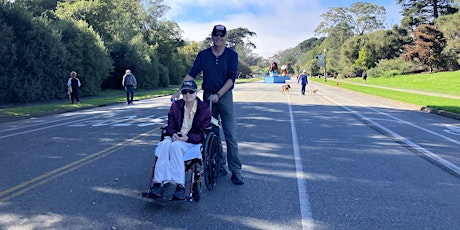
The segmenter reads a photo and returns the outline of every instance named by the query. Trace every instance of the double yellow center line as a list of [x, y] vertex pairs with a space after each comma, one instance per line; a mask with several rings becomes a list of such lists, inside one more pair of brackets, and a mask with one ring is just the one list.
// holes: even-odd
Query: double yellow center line
[[73, 162], [51, 171], [34, 178], [30, 180], [0, 192], [0, 203], [11, 199], [17, 196], [26, 192], [31, 189], [39, 186], [44, 184], [53, 179], [59, 177], [75, 170], [85, 165], [94, 161], [99, 158], [104, 157], [112, 153], [116, 150], [136, 140], [149, 135], [159, 130], [159, 128], [153, 130], [139, 135], [133, 138], [128, 139], [123, 142], [119, 143], [95, 153], [87, 156], [79, 160]]

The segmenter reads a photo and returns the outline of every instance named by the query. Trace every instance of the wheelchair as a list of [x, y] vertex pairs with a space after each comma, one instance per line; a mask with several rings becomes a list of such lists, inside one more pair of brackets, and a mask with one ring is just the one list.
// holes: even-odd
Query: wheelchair
[[[209, 190], [214, 189], [217, 183], [219, 167], [219, 155], [222, 148], [222, 145], [219, 134], [220, 130], [220, 121], [212, 117], [210, 126], [205, 129], [203, 135], [203, 141], [200, 146], [201, 158], [195, 158], [184, 161], [185, 166], [186, 194], [185, 201], [193, 201], [197, 202], [201, 200], [202, 186], [202, 180], [204, 179], [205, 186]], [[147, 191], [142, 193], [142, 196], [146, 198], [150, 198], [150, 192], [154, 183], [154, 175], [157, 158], [155, 154], [154, 162], [152, 169]], [[163, 141], [166, 135], [166, 126], [161, 126], [161, 133], [160, 142]]]

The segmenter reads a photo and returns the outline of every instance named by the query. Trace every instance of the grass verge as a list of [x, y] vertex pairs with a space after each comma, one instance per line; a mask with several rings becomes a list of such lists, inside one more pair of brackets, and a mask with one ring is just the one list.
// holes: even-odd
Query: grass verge
[[[109, 90], [102, 92], [99, 96], [91, 97], [83, 97], [80, 104], [70, 104], [68, 100], [61, 100], [49, 102], [26, 104], [19, 104], [4, 106], [4, 108], [0, 108], [0, 121], [5, 121], [30, 117], [47, 115], [56, 113], [60, 113], [108, 105], [126, 102], [126, 98], [125, 91], [121, 90]], [[177, 84], [166, 88], [155, 90], [137, 90], [135, 93], [135, 100], [141, 100], [161, 96], [171, 95], [176, 92], [179, 86]], [[257, 81], [261, 80], [263, 78], [253, 78], [251, 79], [237, 79], [236, 84]], [[196, 79], [197, 85], [201, 85], [202, 81], [201, 79]]]
[[[368, 80], [366, 85], [359, 85], [347, 83], [346, 81], [340, 81], [339, 86], [336, 86], [336, 81], [332, 79], [328, 79], [328, 81], [324, 83], [323, 79], [315, 78], [311, 78], [312, 81], [319, 83], [343, 88], [363, 93], [382, 97], [413, 104], [418, 106], [423, 107], [433, 108], [438, 110], [442, 110], [458, 114], [460, 114], [460, 100], [436, 96], [424, 95], [398, 91], [396, 90], [383, 89], [372, 87], [368, 87], [370, 81]], [[351, 81], [361, 81], [361, 79], [354, 79]], [[415, 88], [422, 91], [423, 87]], [[389, 86], [382, 83], [378, 85], [385, 86]], [[439, 91], [430, 91], [433, 92], [441, 92]], [[397, 87], [403, 89], [403, 87]], [[415, 89], [413, 88], [407, 88], [410, 89]]]

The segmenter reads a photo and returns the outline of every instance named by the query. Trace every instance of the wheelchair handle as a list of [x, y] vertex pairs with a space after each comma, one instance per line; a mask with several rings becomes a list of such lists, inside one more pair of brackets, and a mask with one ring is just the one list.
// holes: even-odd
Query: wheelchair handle
[[209, 97], [209, 107], [212, 113], [212, 103], [213, 105], [212, 101], [213, 95], [212, 93]]
[[[212, 124], [220, 128], [220, 124], [219, 120], [212, 116], [211, 117], [211, 124]], [[212, 101], [213, 95], [212, 93], [209, 98], [209, 107], [212, 114], [212, 103], [213, 105]]]

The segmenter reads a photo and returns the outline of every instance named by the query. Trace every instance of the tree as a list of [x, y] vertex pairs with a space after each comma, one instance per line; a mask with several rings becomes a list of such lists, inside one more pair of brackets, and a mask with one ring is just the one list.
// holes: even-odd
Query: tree
[[346, 67], [353, 65], [355, 62], [359, 57], [359, 53], [360, 49], [366, 45], [368, 41], [368, 37], [366, 36], [354, 36], [348, 40], [340, 46], [340, 65]]
[[32, 16], [39, 16], [48, 11], [53, 11], [56, 9], [58, 2], [62, 2], [65, 0], [14, 0], [16, 1], [14, 2], [19, 4], [25, 8], [30, 12], [32, 13]]
[[386, 13], [386, 9], [382, 6], [375, 5], [370, 3], [360, 2], [356, 2], [348, 9], [351, 14], [354, 22], [353, 29], [354, 27], [354, 34], [359, 35], [363, 35], [363, 34], [383, 28], [383, 22], [385, 18]]
[[200, 50], [198, 42], [192, 41], [191, 43], [180, 48], [179, 51], [181, 53], [185, 56], [187, 65], [190, 68], [193, 64], [195, 58]]
[[78, 21], [56, 20], [50, 24], [50, 26], [61, 33], [61, 42], [66, 46], [67, 59], [64, 67], [66, 71], [65, 76], [66, 76], [72, 71], [76, 71], [82, 84], [81, 93], [82, 96], [91, 95], [97, 95], [101, 90], [101, 85], [108, 76], [112, 68], [112, 61], [108, 55], [108, 51], [99, 35], [84, 21]]
[[364, 47], [359, 50], [359, 56], [357, 60], [356, 58], [355, 64], [356, 66], [365, 68], [366, 69], [370, 69], [368, 68], [372, 67], [372, 60], [370, 56], [371, 56], [370, 54], [365, 47]]
[[308, 39], [304, 41], [299, 44], [301, 52], [305, 52], [310, 50], [314, 48], [315, 47], [319, 46], [323, 42], [325, 38], [324, 37], [320, 38], [313, 37], [313, 38]]
[[1, 45], [7, 50], [1, 52], [7, 56], [2, 56], [2, 64], [5, 63], [4, 69], [6, 74], [0, 75], [0, 83], [2, 87], [2, 91], [0, 94], [0, 103], [39, 101], [43, 101], [57, 98], [61, 98], [65, 95], [61, 89], [65, 84], [62, 78], [64, 71], [66, 54], [64, 45], [60, 41], [60, 35], [48, 27], [44, 20], [32, 17], [32, 14], [19, 4], [2, 2], [0, 5], [0, 24], [2, 32], [2, 41], [9, 43]]
[[[349, 39], [356, 35], [360, 36], [382, 28], [386, 11], [384, 7], [368, 3], [358, 2], [352, 4], [350, 8], [342, 7], [333, 7], [327, 12], [320, 16], [324, 19], [315, 30], [316, 35], [327, 35], [326, 39], [322, 42], [320, 52], [324, 49], [327, 49], [327, 56], [333, 58], [329, 58], [327, 64], [327, 69], [335, 72], [340, 71], [340, 68], [348, 65], [340, 65], [341, 62], [347, 62], [349, 61], [342, 61], [340, 47]], [[356, 56], [346, 64], [352, 64], [356, 60], [359, 47], [356, 51]]]
[[443, 52], [447, 58], [446, 62], [447, 62], [449, 69], [458, 69], [460, 64], [460, 12], [455, 13], [457, 14], [440, 16], [439, 18], [435, 20], [436, 24], [444, 34], [447, 40], [447, 45]]
[[[184, 45], [179, 27], [175, 22], [160, 20], [169, 8], [163, 4], [163, 0], [150, 0], [146, 1], [136, 0], [94, 0], [90, 1], [82, 0], [72, 0], [58, 5], [57, 14], [61, 17], [70, 20], [84, 20], [100, 35], [107, 47], [114, 64], [113, 70], [110, 77], [104, 82], [103, 87], [108, 88], [121, 88], [121, 78], [126, 69], [131, 69], [139, 81], [139, 86], [143, 88], [150, 88], [160, 86], [166, 86], [170, 83], [177, 84], [186, 73], [185, 56], [178, 52], [178, 48]], [[145, 4], [147, 10], [143, 9]]]
[[451, 5], [455, 0], [397, 0], [397, 3], [401, 5], [403, 10], [403, 18], [401, 22], [402, 26], [406, 28], [410, 28], [411, 30], [421, 24], [426, 24], [431, 22], [435, 19], [442, 15], [447, 15], [456, 13], [459, 10]]
[[256, 33], [249, 30], [250, 29], [240, 27], [239, 28], [233, 29], [228, 31], [227, 41], [228, 45], [227, 44], [228, 47], [233, 49], [235, 47], [239, 45], [243, 45], [247, 47], [249, 47], [253, 49], [256, 48], [256, 45], [250, 41], [250, 38], [256, 36]]
[[353, 35], [361, 35], [379, 29], [383, 28], [383, 23], [386, 12], [384, 7], [369, 3], [357, 2], [352, 4], [350, 8], [342, 7], [333, 7], [327, 12], [321, 15], [323, 19], [319, 26], [315, 29], [315, 33], [319, 35], [323, 35], [332, 36], [330, 35], [340, 36], [342, 41], [347, 40], [344, 38]]
[[441, 54], [446, 45], [446, 40], [442, 32], [435, 26], [427, 24], [422, 24], [417, 27], [415, 33], [414, 32], [415, 45], [411, 46], [407, 46], [407, 52], [401, 56], [406, 60], [416, 60], [420, 62], [420, 63], [429, 67], [429, 70], [431, 73], [434, 66], [439, 67], [441, 66]]
[[373, 62], [377, 62], [381, 59], [392, 59], [400, 56], [403, 49], [405, 45], [410, 44], [413, 40], [406, 30], [398, 26], [394, 26], [392, 30], [381, 30], [370, 33], [366, 35], [368, 39], [365, 45], [368, 51], [372, 54]]
[[343, 38], [343, 37], [347, 37], [353, 35], [352, 20], [352, 16], [348, 13], [348, 9], [344, 7], [332, 7], [330, 10], [320, 16], [324, 19], [322, 20], [314, 32], [318, 35], [323, 35], [327, 36], [332, 35], [338, 35]]

